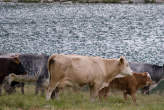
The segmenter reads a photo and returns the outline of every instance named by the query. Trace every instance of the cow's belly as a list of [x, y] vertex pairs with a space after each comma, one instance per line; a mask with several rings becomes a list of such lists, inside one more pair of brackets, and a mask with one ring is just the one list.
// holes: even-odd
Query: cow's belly
[[100, 75], [102, 74], [97, 72], [99, 71], [95, 71], [91, 68], [72, 68], [74, 69], [69, 68], [70, 70], [65, 71], [64, 75], [65, 74], [66, 76], [62, 79], [61, 84], [64, 83], [67, 85], [74, 86], [78, 86], [76, 85], [81, 86], [88, 84], [91, 84], [99, 81], [102, 82], [103, 80], [102, 76]]
[[76, 58], [70, 57], [72, 58], [58, 59], [56, 57], [57, 61], [56, 60], [58, 67], [62, 67], [58, 70], [60, 70], [60, 72], [58, 71], [59, 74], [64, 74], [64, 78], [62, 78], [61, 83], [61, 85], [63, 81], [64, 82], [71, 85], [75, 84], [76, 85], [83, 85], [96, 82], [97, 81], [102, 82], [104, 77], [105, 72], [103, 70], [102, 66], [104, 66], [103, 62], [101, 61], [96, 61], [98, 60], [94, 61], [92, 60], [87, 57], [74, 57]]
[[80, 85], [82, 85], [92, 82], [95, 78], [96, 76], [90, 72], [86, 71], [87, 70], [83, 71], [73, 70], [75, 71], [70, 71], [72, 72], [68, 73], [66, 77], [68, 77], [66, 79], [74, 83], [76, 83]]

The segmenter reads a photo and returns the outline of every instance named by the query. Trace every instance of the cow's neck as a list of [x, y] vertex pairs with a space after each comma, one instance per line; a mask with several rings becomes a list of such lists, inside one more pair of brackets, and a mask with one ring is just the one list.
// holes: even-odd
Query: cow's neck
[[136, 89], [137, 88], [138, 89], [144, 86], [144, 83], [142, 78], [138, 76], [135, 76], [137, 83]]
[[106, 76], [105, 76], [107, 81], [109, 82], [116, 76], [120, 73], [120, 69], [118, 65], [118, 61], [115, 59], [106, 59]]

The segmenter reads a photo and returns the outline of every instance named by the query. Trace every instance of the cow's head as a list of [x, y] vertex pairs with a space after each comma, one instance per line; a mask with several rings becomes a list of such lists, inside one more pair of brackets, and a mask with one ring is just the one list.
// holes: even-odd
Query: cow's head
[[122, 56], [119, 58], [119, 62], [120, 74], [123, 75], [127, 76], [128, 75], [132, 75], [132, 71], [129, 65], [127, 60], [123, 57]]
[[14, 59], [12, 59], [14, 63], [15, 62], [17, 64], [21, 63], [20, 62], [18, 57], [16, 56], [10, 56]]
[[153, 82], [149, 73], [148, 72], [144, 72], [143, 75], [143, 76], [145, 79], [146, 86], [149, 86], [153, 84]]
[[139, 74], [138, 73], [134, 73], [135, 77], [138, 79], [139, 79], [140, 86], [142, 87], [149, 86], [153, 84], [153, 82], [149, 73], [148, 72], [144, 72]]
[[13, 56], [14, 60], [18, 67], [18, 70], [16, 74], [19, 75], [24, 75], [28, 73], [26, 72], [24, 67], [19, 59], [19, 58], [18, 54], [17, 56]]
[[10, 86], [13, 80], [14, 82], [15, 77], [16, 79], [16, 74], [12, 73], [10, 74], [9, 75], [5, 77], [4, 81], [5, 85], [9, 84]]
[[[3, 87], [5, 91], [7, 94], [12, 94], [10, 93], [16, 92], [15, 89], [15, 87], [10, 85], [12, 84], [11, 83], [13, 79], [9, 79], [11, 78], [8, 76], [6, 76], [3, 82]], [[13, 74], [13, 73], [12, 72], [12, 74]]]

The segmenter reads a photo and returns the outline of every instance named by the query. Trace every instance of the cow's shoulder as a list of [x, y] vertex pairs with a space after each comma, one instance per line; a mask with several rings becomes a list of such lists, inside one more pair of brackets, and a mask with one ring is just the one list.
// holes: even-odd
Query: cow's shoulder
[[111, 59], [103, 59], [104, 62], [106, 66], [111, 66], [112, 65], [113, 66], [117, 64], [118, 64], [118, 59], [113, 58]]

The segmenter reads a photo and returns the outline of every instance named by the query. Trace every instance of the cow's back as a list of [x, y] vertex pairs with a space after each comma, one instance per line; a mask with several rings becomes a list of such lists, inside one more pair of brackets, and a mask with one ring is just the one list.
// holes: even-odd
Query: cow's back
[[33, 76], [39, 77], [39, 75], [40, 75], [42, 71], [46, 71], [47, 69], [46, 70], [47, 61], [49, 56], [44, 54], [23, 54], [19, 55], [19, 58], [25, 68], [25, 69], [28, 73], [28, 75]]
[[144, 63], [143, 63], [129, 62], [129, 64], [130, 66], [134, 73], [135, 72], [139, 73], [143, 72], [147, 72], [152, 73], [153, 71], [153, 65]]
[[60, 56], [56, 58], [56, 62], [60, 63], [62, 66], [63, 67], [65, 68], [66, 67], [75, 73], [82, 74], [84, 75], [85, 73], [89, 74], [87, 73], [92, 74], [96, 74], [98, 72], [103, 72], [102, 69], [104, 68], [100, 68], [103, 64], [104, 66], [104, 64], [103, 60], [99, 57], [90, 57], [86, 56], [74, 55], [62, 55], [62, 57], [60, 57]]
[[[50, 70], [51, 73], [53, 71], [54, 74], [52, 74], [53, 76], [51, 77], [61, 77], [63, 76], [82, 85], [84, 84], [82, 83], [89, 83], [89, 81], [97, 80], [94, 78], [100, 78], [104, 76], [102, 75], [104, 72], [105, 71], [103, 67], [104, 63], [102, 59], [103, 58], [97, 57], [92, 57], [76, 55], [55, 55], [55, 57], [51, 57], [54, 61], [55, 59], [54, 69]], [[98, 77], [99, 76], [101, 77]]]
[[113, 80], [112, 81], [110, 84], [110, 87], [114, 89], [125, 90], [129, 90], [129, 88], [135, 87], [137, 84], [136, 80], [134, 76], [125, 76], [127, 77], [117, 78], [116, 78]]

